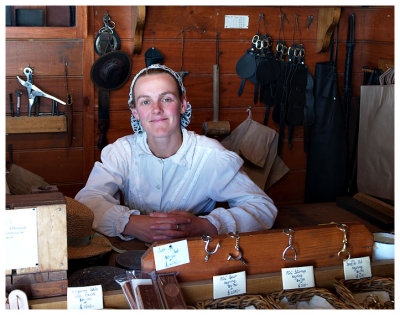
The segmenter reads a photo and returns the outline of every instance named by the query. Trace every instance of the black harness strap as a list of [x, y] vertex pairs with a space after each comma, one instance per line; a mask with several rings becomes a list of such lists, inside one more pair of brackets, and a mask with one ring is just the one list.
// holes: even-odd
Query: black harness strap
[[98, 141], [97, 146], [100, 150], [105, 147], [108, 143], [107, 136], [107, 132], [109, 128], [109, 99], [110, 91], [107, 89], [99, 88], [98, 91], [98, 119], [99, 137]]

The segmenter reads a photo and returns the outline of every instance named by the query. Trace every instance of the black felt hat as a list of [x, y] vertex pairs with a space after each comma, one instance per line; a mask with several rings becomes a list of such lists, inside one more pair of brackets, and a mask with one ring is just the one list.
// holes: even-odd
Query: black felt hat
[[130, 57], [127, 53], [118, 50], [110, 52], [102, 56], [95, 61], [91, 69], [91, 78], [94, 83], [98, 86], [104, 89], [113, 90], [120, 88], [128, 79], [130, 76], [132, 63]]

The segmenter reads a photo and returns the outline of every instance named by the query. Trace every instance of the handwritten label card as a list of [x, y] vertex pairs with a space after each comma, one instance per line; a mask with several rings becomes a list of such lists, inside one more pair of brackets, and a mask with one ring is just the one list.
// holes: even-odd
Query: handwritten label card
[[283, 268], [281, 269], [282, 275], [283, 290], [305, 288], [310, 288], [315, 286], [314, 274], [313, 270], [313, 266], [306, 266], [302, 267]]
[[99, 309], [103, 309], [103, 302], [102, 285], [94, 285], [96, 286], [76, 287], [67, 287], [67, 308], [70, 310], [87, 310], [91, 309], [94, 310]]
[[372, 276], [370, 263], [370, 258], [371, 257], [367, 256], [365, 257], [349, 259], [343, 261], [344, 271], [345, 280], [358, 279], [371, 277]]
[[156, 271], [161, 270], [172, 267], [188, 263], [190, 262], [189, 255], [187, 240], [183, 240], [176, 242], [167, 244], [159, 246], [153, 247], [153, 251], [155, 263]]
[[218, 299], [218, 298], [236, 295], [242, 294], [246, 293], [246, 276], [245, 271], [241, 271], [241, 272], [230, 274], [215, 276], [213, 276], [213, 293], [214, 299]]
[[27, 209], [5, 210], [5, 253], [7, 253], [5, 264], [6, 269], [17, 269], [21, 268], [34, 267], [38, 265], [38, 248], [37, 225], [37, 208], [25, 208]]

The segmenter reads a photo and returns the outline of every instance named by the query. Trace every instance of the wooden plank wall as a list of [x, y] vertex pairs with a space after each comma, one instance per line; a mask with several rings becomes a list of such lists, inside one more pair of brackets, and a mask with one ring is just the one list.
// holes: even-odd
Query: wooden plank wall
[[[65, 100], [66, 93], [64, 71], [64, 60], [68, 59], [69, 83], [74, 103], [74, 122], [72, 147], [68, 147], [66, 134], [41, 134], [7, 135], [6, 144], [13, 144], [13, 162], [38, 174], [51, 184], [55, 184], [68, 196], [73, 196], [85, 183], [95, 160], [99, 159], [100, 153], [96, 146], [98, 136], [97, 123], [97, 91], [90, 80], [90, 68], [97, 56], [93, 49], [93, 39], [102, 25], [102, 18], [106, 10], [116, 25], [115, 29], [121, 40], [121, 50], [131, 53], [133, 64], [131, 78], [121, 89], [111, 92], [109, 142], [132, 132], [130, 125], [130, 113], [127, 107], [130, 82], [136, 72], [145, 66], [144, 54], [151, 46], [156, 48], [165, 56], [165, 64], [176, 70], [184, 70], [190, 73], [184, 78], [188, 99], [193, 107], [193, 119], [188, 128], [202, 134], [202, 122], [212, 119], [212, 66], [215, 62], [216, 32], [220, 33], [220, 120], [230, 120], [232, 130], [247, 118], [247, 107], [252, 106], [253, 119], [263, 123], [265, 107], [262, 103], [252, 104], [253, 85], [247, 81], [243, 94], [239, 97], [237, 93], [241, 79], [235, 72], [235, 64], [250, 46], [251, 39], [258, 29], [262, 33], [267, 32], [276, 43], [279, 35], [280, 7], [240, 6], [147, 6], [141, 54], [132, 55], [134, 44], [134, 34], [131, 8], [123, 6], [88, 7], [88, 33], [85, 38], [31, 39], [6, 38], [6, 112], [9, 116], [8, 95], [17, 88], [25, 91], [15, 78], [29, 64], [35, 68], [34, 83], [47, 92]], [[362, 66], [377, 67], [379, 58], [394, 59], [394, 6], [349, 7], [342, 7], [339, 36], [338, 70], [339, 88], [342, 89], [346, 44], [348, 15], [356, 13], [356, 42], [353, 69], [354, 96], [358, 97], [363, 78]], [[329, 60], [329, 53], [316, 53], [318, 7], [308, 6], [291, 7], [281, 7], [290, 22], [284, 24], [284, 38], [289, 43], [304, 43], [306, 54], [305, 61], [314, 75], [315, 63]], [[303, 202], [306, 167], [306, 156], [303, 151], [303, 129], [296, 127], [294, 138], [293, 149], [289, 150], [286, 140], [283, 149], [282, 158], [291, 170], [282, 180], [267, 192], [278, 204]], [[249, 29], [224, 29], [224, 15], [249, 15]], [[295, 15], [298, 15], [300, 30], [293, 35]], [[51, 103], [43, 99], [41, 109], [49, 112]], [[26, 115], [27, 101], [25, 93], [22, 99], [22, 110]], [[265, 15], [266, 30], [262, 21], [258, 23], [260, 13]], [[270, 119], [268, 126], [277, 130], [279, 126]], [[310, 15], [315, 18], [307, 30], [307, 22]], [[182, 50], [182, 29], [183, 33], [183, 55]]]

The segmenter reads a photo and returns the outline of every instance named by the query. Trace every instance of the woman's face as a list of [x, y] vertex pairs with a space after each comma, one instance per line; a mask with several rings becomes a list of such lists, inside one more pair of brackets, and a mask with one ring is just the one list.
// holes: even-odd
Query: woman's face
[[157, 137], [155, 138], [169, 137], [172, 135], [180, 134], [180, 114], [185, 113], [187, 106], [186, 97], [180, 100], [177, 83], [173, 77], [167, 73], [151, 74], [138, 78], [134, 86], [135, 106], [132, 110], [134, 117], [141, 122], [143, 128], [149, 137]]

